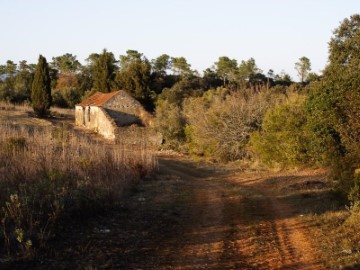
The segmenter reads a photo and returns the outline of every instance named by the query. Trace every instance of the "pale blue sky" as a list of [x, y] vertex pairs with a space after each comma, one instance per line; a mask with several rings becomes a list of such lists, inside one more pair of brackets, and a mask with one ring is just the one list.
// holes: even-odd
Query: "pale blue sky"
[[0, 22], [2, 30], [0, 44], [0, 64], [4, 64], [9, 59], [14, 61], [27, 60], [31, 63], [36, 63], [39, 54], [43, 54], [50, 62], [52, 57], [70, 53], [75, 54], [82, 63], [90, 53], [100, 52], [105, 47], [117, 57], [131, 48], [143, 53], [150, 60], [164, 53], [177, 57], [184, 56], [192, 66], [200, 72], [209, 67], [222, 55], [242, 61], [254, 57], [258, 66], [266, 73], [271, 67], [277, 74], [284, 70], [297, 80], [294, 64], [300, 57], [306, 56], [311, 60], [313, 71], [318, 73], [327, 64], [328, 44], [334, 30], [344, 18], [360, 12], [360, 0], [189, 0], [60, 0], [0, 0]]

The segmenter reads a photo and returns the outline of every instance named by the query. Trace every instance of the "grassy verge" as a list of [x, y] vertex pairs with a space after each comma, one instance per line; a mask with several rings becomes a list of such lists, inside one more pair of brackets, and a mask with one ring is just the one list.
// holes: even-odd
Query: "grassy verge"
[[360, 214], [358, 213], [347, 210], [343, 207], [335, 211], [330, 211], [320, 214], [309, 216], [309, 221], [313, 226], [312, 235], [313, 239], [317, 239], [314, 242], [317, 248], [323, 251], [325, 261], [328, 269], [360, 269], [360, 233], [358, 227], [360, 223]]

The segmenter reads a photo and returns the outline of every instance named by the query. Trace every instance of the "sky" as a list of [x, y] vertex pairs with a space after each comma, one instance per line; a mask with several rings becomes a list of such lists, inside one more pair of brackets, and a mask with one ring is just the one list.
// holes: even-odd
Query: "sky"
[[127, 0], [0, 0], [0, 64], [5, 64], [8, 59], [17, 62], [25, 59], [30, 63], [36, 63], [40, 53], [50, 62], [52, 57], [70, 53], [76, 56], [81, 63], [92, 53], [99, 53], [105, 48], [113, 53], [117, 59], [131, 49], [139, 51], [151, 60], [165, 53], [173, 57], [185, 57], [192, 68], [201, 72], [210, 67], [223, 55], [240, 62], [253, 57], [257, 65], [266, 74], [269, 69], [273, 69], [277, 75], [285, 70], [294, 80], [298, 80], [294, 66], [300, 57], [305, 56], [310, 59], [313, 72], [320, 73], [326, 65], [328, 56], [328, 43], [333, 34], [333, 30], [338, 27], [341, 21], [353, 14], [360, 13], [360, 0]]

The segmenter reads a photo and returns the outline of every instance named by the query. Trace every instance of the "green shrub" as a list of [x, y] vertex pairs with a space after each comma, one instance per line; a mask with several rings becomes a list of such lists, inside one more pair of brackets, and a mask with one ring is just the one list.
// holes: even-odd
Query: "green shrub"
[[156, 113], [156, 117], [154, 122], [156, 130], [162, 134], [164, 139], [164, 147], [170, 149], [176, 150], [180, 150], [181, 147], [185, 141], [185, 120], [179, 105], [171, 103], [167, 100], [160, 100], [157, 102]]
[[312, 160], [308, 152], [309, 139], [309, 135], [306, 129], [307, 118], [306, 117], [304, 105], [304, 97], [299, 95], [295, 95], [291, 99], [272, 108], [267, 111], [264, 117], [261, 131], [254, 132], [251, 136], [250, 142], [251, 148], [261, 161], [268, 165], [273, 166], [291, 167], [310, 163]]

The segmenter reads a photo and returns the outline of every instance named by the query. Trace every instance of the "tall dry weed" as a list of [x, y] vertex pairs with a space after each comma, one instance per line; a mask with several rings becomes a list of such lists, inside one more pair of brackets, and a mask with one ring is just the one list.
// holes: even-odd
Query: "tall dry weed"
[[53, 128], [21, 127], [3, 123], [0, 127], [0, 200], [1, 229], [2, 233], [0, 237], [2, 251], [12, 256], [32, 256], [35, 250], [43, 248], [47, 245], [48, 240], [52, 238], [58, 226], [75, 217], [86, 217], [119, 203], [124, 190], [143, 177], [153, 172], [156, 166], [156, 159], [144, 148], [134, 151], [128, 151], [124, 146], [114, 145], [107, 145], [93, 141], [89, 138], [76, 134], [66, 126]]

